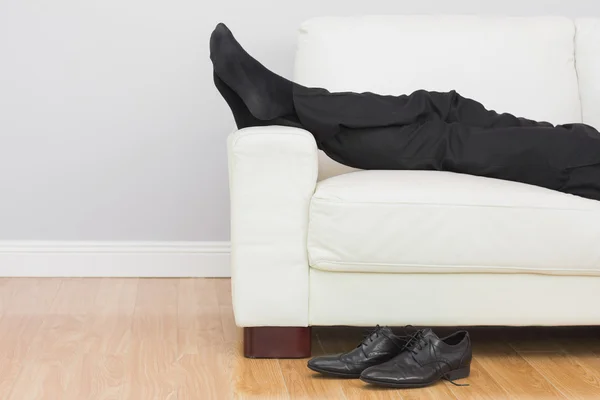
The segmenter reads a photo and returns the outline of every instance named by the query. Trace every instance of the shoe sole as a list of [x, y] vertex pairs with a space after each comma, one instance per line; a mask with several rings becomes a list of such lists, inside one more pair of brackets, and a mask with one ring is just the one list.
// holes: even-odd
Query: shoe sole
[[360, 380], [367, 383], [372, 384], [379, 386], [397, 388], [420, 388], [432, 385], [442, 379], [450, 380], [454, 381], [454, 380], [466, 378], [470, 375], [470, 366], [448, 372], [446, 375], [439, 378], [431, 382], [425, 383], [394, 383], [385, 381], [381, 381], [367, 378], [361, 376]]
[[308, 365], [307, 367], [313, 371], [320, 373], [324, 375], [333, 377], [351, 379], [356, 379], [360, 378], [360, 374], [346, 374], [338, 372], [335, 372], [324, 370]]

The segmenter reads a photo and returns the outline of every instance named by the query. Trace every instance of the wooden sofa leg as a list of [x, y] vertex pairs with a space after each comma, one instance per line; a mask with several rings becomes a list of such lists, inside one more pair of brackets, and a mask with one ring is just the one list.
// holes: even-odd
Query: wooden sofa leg
[[250, 358], [303, 358], [310, 357], [311, 353], [311, 331], [310, 327], [246, 327], [244, 330], [244, 356]]

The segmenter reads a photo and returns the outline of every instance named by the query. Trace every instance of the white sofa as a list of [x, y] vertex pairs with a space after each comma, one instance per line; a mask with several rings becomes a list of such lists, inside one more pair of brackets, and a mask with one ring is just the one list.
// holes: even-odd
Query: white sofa
[[[416, 171], [357, 171], [335, 163], [318, 150], [311, 133], [300, 129], [273, 126], [243, 129], [231, 134], [228, 143], [230, 173], [233, 306], [237, 325], [245, 328], [245, 355], [252, 357], [301, 357], [310, 355], [310, 325], [394, 326], [501, 325], [600, 325], [600, 202], [524, 184], [446, 172]], [[294, 79], [302, 85], [324, 87], [333, 91], [371, 91], [384, 94], [403, 94], [419, 89], [446, 91], [454, 89], [494, 110], [555, 123], [583, 122], [600, 128], [600, 19], [569, 19], [558, 17], [519, 18], [459, 16], [375, 16], [369, 17], [317, 18], [304, 23], [300, 30]]]

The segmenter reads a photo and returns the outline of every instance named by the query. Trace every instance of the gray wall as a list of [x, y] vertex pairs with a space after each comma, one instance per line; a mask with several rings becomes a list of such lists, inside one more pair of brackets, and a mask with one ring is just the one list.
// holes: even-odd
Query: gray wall
[[212, 85], [207, 39], [216, 22], [225, 21], [251, 53], [281, 75], [291, 76], [296, 29], [303, 20], [317, 15], [442, 13], [532, 15], [600, 16], [599, 0], [506, 0], [493, 2], [478, 0], [298, 0], [228, 0], [207, 2], [202, 0], [0, 0], [0, 240], [228, 240], [228, 200], [225, 137], [234, 125], [227, 108]]

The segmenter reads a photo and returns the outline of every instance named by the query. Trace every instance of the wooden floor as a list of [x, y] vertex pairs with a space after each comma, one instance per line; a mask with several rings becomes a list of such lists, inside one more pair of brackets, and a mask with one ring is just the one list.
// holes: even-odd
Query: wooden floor
[[[229, 280], [223, 279], [20, 279], [0, 279], [0, 400], [62, 399], [203, 400], [238, 398], [271, 399], [305, 398], [316, 399], [368, 399], [575, 398], [600, 399], [600, 328], [486, 328], [470, 329], [474, 344], [474, 357], [468, 387], [456, 387], [444, 381], [425, 389], [400, 390], [379, 389], [355, 380], [328, 379], [314, 374], [305, 367], [307, 360], [249, 360], [241, 356], [240, 330], [235, 327], [232, 314]], [[349, 350], [362, 338], [362, 328], [313, 328], [313, 351], [315, 355]], [[449, 329], [438, 329], [443, 334]]]

